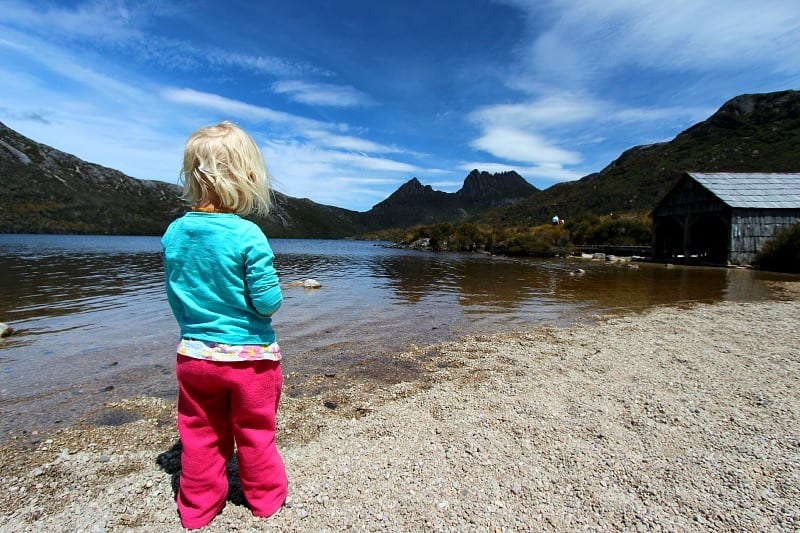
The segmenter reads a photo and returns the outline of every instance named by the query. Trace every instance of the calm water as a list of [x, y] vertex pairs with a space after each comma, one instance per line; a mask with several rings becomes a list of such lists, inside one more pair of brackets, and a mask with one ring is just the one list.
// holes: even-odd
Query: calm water
[[[467, 254], [438, 254], [385, 248], [365, 241], [271, 240], [282, 284], [313, 277], [324, 285], [315, 291], [284, 286], [285, 303], [273, 320], [283, 351], [288, 393], [300, 393], [320, 374], [354, 375], [382, 380], [397, 369], [380, 362], [411, 343], [422, 346], [461, 335], [552, 324], [558, 326], [591, 319], [594, 315], [679, 302], [752, 301], [773, 297], [768, 281], [785, 277], [743, 270], [618, 264], [570, 259], [509, 259]], [[175, 397], [172, 367], [178, 330], [165, 299], [159, 238], [155, 237], [0, 235], [0, 321], [11, 325], [16, 333], [0, 342], [0, 436], [14, 429], [65, 423], [111, 399], [142, 394]], [[582, 276], [570, 275], [577, 267], [587, 271]]]

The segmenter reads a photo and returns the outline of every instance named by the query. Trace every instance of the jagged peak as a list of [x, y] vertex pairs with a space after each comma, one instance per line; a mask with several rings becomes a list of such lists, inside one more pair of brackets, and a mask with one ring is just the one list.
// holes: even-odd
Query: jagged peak
[[459, 196], [467, 198], [481, 198], [491, 196], [505, 196], [509, 194], [516, 195], [522, 197], [532, 194], [538, 190], [515, 171], [507, 171], [491, 174], [486, 171], [480, 171], [474, 168], [467, 176], [462, 187], [456, 194]]

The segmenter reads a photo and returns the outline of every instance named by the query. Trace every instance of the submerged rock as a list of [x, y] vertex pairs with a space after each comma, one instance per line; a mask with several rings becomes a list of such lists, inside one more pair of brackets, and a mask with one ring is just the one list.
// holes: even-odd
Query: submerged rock
[[0, 322], [0, 338], [5, 337], [9, 335], [14, 331], [11, 327], [4, 323]]

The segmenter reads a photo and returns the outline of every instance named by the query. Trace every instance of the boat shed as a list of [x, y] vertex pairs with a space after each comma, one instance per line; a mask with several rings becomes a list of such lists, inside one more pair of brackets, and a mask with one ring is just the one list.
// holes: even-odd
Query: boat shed
[[663, 260], [728, 265], [749, 265], [763, 245], [779, 231], [800, 222], [800, 173], [704, 173], [686, 172], [652, 211], [653, 227], [653, 259]]

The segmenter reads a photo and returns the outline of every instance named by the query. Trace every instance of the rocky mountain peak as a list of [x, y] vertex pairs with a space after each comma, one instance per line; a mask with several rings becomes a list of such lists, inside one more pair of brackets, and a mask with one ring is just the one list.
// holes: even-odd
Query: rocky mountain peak
[[516, 197], [521, 198], [529, 196], [539, 190], [529, 183], [515, 171], [510, 171], [492, 174], [485, 171], [480, 172], [475, 168], [467, 176], [462, 187], [456, 194], [463, 198], [474, 199], [482, 199], [498, 197]]
[[422, 199], [428, 199], [438, 195], [446, 194], [435, 190], [429, 185], [422, 185], [418, 178], [414, 177], [402, 185], [386, 199], [378, 204], [374, 208], [382, 208], [406, 204]]

